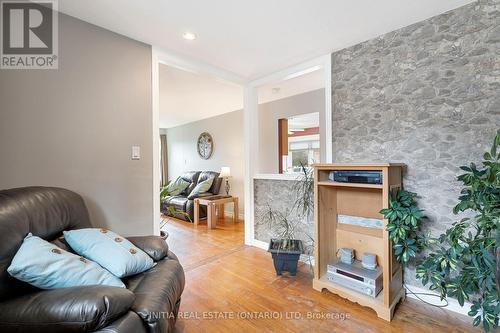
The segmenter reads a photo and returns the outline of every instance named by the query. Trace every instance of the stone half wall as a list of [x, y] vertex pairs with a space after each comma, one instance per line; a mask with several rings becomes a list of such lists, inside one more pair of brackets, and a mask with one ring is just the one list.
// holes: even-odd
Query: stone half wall
[[[468, 5], [332, 54], [333, 152], [334, 162], [375, 162], [379, 161], [402, 162], [408, 164], [403, 184], [407, 190], [420, 194], [419, 205], [426, 211], [429, 221], [425, 223], [425, 229], [435, 235], [439, 234], [460, 218], [452, 214], [452, 208], [456, 204], [461, 186], [456, 177], [460, 173], [459, 166], [472, 162], [481, 163], [483, 151], [490, 149], [495, 132], [500, 126], [500, 0], [488, 0]], [[420, 285], [415, 279], [414, 266], [405, 271], [405, 282], [414, 285]]]
[[[298, 181], [291, 180], [254, 179], [254, 210], [255, 222], [254, 235], [255, 239], [268, 243], [270, 239], [276, 237], [267, 223], [265, 219], [261, 219], [262, 214], [267, 209], [268, 205], [274, 210], [285, 214], [287, 210], [291, 210], [296, 198], [293, 193], [293, 186]], [[296, 226], [296, 238], [302, 240], [306, 249], [306, 254], [313, 255], [313, 251], [311, 239], [315, 238], [313, 217], [307, 218], [300, 218], [292, 212], [289, 216], [291, 223]]]

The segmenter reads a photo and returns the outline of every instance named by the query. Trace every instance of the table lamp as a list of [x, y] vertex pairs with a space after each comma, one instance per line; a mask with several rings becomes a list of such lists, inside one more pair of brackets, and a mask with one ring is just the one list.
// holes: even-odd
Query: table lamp
[[229, 195], [230, 186], [229, 181], [230, 176], [231, 178], [230, 171], [230, 167], [221, 167], [221, 169], [219, 177], [225, 179], [225, 189], [226, 195]]

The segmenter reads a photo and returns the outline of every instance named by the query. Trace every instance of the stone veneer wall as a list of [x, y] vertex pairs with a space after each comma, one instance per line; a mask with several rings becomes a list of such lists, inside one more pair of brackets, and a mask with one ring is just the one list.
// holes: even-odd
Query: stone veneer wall
[[[425, 228], [436, 236], [459, 219], [452, 214], [452, 208], [457, 202], [461, 185], [455, 180], [460, 171], [458, 166], [472, 162], [480, 163], [484, 151], [490, 148], [495, 132], [500, 126], [500, 0], [487, 0], [465, 6], [332, 54], [333, 150], [334, 162], [371, 162], [380, 161], [403, 162], [408, 165], [404, 180], [405, 188], [420, 194], [419, 206], [425, 210], [429, 219]], [[405, 279], [408, 284], [420, 285], [415, 279], [414, 267], [405, 271]]]

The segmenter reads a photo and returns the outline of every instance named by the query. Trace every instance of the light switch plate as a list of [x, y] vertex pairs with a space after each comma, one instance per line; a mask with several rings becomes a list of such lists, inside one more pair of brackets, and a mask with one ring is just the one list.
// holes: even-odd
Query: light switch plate
[[132, 160], [140, 160], [140, 146], [132, 146], [132, 157], [131, 155]]

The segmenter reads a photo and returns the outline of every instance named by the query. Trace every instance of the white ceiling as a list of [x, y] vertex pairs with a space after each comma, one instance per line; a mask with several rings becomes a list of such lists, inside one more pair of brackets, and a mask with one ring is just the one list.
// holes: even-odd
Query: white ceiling
[[242, 87], [234, 84], [222, 81], [210, 76], [193, 73], [160, 64], [160, 128], [169, 128], [229, 112], [238, 110], [243, 108], [243, 91]]
[[[230, 112], [243, 109], [243, 90], [241, 86], [217, 79], [212, 76], [195, 73], [160, 64], [160, 128], [169, 128]], [[324, 88], [324, 69], [318, 69], [313, 72], [289, 79], [264, 85], [258, 88], [259, 103], [265, 103], [314, 90]], [[296, 127], [304, 127], [303, 124]], [[272, 91], [277, 88], [278, 92]]]
[[[474, 1], [470, 0], [354, 0], [347, 1], [333, 0], [214, 0], [210, 1], [196, 0], [159, 0], [151, 1], [129, 0], [63, 0], [58, 2], [60, 11], [97, 25], [177, 54], [232, 72], [246, 80], [255, 79], [309, 59], [341, 49], [461, 6]], [[189, 30], [199, 37], [193, 41], [183, 40], [182, 33]]]

